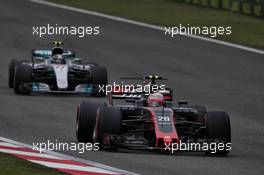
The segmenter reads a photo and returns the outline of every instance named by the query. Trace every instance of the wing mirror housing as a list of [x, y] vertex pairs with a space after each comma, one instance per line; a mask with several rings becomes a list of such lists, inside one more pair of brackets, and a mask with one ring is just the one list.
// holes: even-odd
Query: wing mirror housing
[[183, 101], [178, 101], [178, 105], [181, 106], [188, 105], [188, 101], [182, 100]]

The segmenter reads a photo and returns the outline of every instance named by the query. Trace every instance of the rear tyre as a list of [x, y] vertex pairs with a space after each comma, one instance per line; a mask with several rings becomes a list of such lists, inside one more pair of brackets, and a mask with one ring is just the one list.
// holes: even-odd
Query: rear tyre
[[9, 64], [8, 70], [9, 74], [8, 85], [9, 88], [13, 88], [14, 87], [13, 84], [14, 86], [14, 81], [15, 67], [18, 65], [24, 63], [22, 62], [26, 62], [26, 60], [20, 60], [12, 59], [10, 63]]
[[[92, 73], [92, 84], [94, 84], [102, 87], [103, 86], [105, 87], [107, 85], [108, 81], [107, 71], [106, 67], [102, 66], [95, 66], [94, 68], [93, 66]], [[105, 91], [100, 91], [100, 88], [99, 87], [95, 89], [94, 93], [92, 93], [92, 96], [98, 96], [96, 97], [104, 96], [106, 95]]]
[[88, 101], [84, 101], [78, 106], [77, 110], [76, 125], [76, 132], [77, 140], [80, 142], [88, 142], [92, 143], [93, 141], [93, 128], [95, 124], [97, 112], [97, 109], [103, 104], [96, 103], [92, 103]]
[[[229, 115], [225, 112], [219, 111], [214, 111], [212, 112], [208, 112], [208, 114], [206, 120], [206, 138], [212, 140], [217, 140], [224, 144], [224, 146], [220, 148], [220, 147], [217, 148], [213, 150], [208, 151], [207, 153], [214, 155], [224, 155], [228, 154], [230, 149], [231, 149], [231, 132], [230, 119]], [[212, 153], [212, 151], [214, 152], [216, 153]], [[229, 146], [226, 145], [228, 144]]]
[[28, 65], [20, 64], [15, 67], [14, 82], [14, 92], [17, 94], [30, 94], [31, 92], [31, 86], [26, 84], [30, 84], [32, 81], [32, 68]]
[[98, 142], [100, 145], [100, 149], [117, 150], [118, 148], [118, 146], [113, 144], [111, 140], [107, 139], [105, 139], [105, 136], [119, 136], [121, 133], [121, 128], [122, 114], [119, 108], [115, 108], [109, 107], [103, 106], [105, 107], [101, 107], [99, 113], [94, 130], [94, 142]]

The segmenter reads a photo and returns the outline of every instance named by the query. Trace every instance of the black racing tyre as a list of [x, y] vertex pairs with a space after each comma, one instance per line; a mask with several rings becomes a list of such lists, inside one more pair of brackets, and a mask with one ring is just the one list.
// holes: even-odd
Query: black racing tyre
[[215, 153], [207, 152], [208, 153], [218, 155], [224, 155], [228, 154], [231, 147], [231, 145], [227, 146], [229, 147], [225, 146], [228, 144], [231, 144], [231, 130], [230, 119], [229, 115], [225, 112], [219, 111], [214, 111], [212, 112], [208, 112], [206, 120], [206, 138], [210, 140], [216, 140], [220, 141], [225, 144], [224, 148], [218, 149], [216, 149], [216, 153], [214, 150]]
[[17, 94], [30, 94], [31, 90], [31, 86], [30, 86], [25, 85], [28, 83], [28, 84], [32, 82], [32, 70], [31, 66], [23, 64], [20, 64], [15, 67], [14, 82], [14, 92]]
[[18, 65], [24, 63], [22, 62], [27, 62], [27, 60], [20, 60], [12, 59], [10, 63], [9, 62], [8, 73], [9, 73], [8, 86], [9, 88], [13, 88], [14, 82], [15, 67]]
[[[106, 67], [102, 66], [96, 66], [92, 68], [92, 84], [98, 85], [100, 86], [104, 86], [104, 87], [106, 86], [108, 82], [108, 78], [107, 71]], [[105, 92], [99, 90], [101, 89], [99, 87], [95, 89], [94, 93], [92, 93], [92, 96], [104, 96], [106, 95]]]
[[95, 124], [97, 112], [97, 109], [103, 104], [96, 103], [92, 103], [88, 101], [85, 101], [81, 102], [77, 109], [76, 126], [76, 132], [77, 140], [80, 142], [88, 142], [92, 143], [93, 141], [93, 129]]
[[[119, 108], [116, 108], [104, 106], [102, 107], [101, 107], [99, 111], [99, 115], [97, 119], [96, 126], [94, 129], [94, 142], [98, 142], [100, 145], [100, 149], [104, 149], [104, 136], [105, 134], [109, 135], [113, 135], [118, 136], [121, 134], [121, 129], [122, 113]], [[108, 149], [118, 149], [113, 147], [111, 148]]]

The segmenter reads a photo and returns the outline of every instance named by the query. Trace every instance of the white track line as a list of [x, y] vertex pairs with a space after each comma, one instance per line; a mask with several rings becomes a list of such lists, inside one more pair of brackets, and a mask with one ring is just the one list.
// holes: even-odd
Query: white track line
[[[66, 159], [63, 159], [59, 157], [46, 154], [47, 153], [36, 153], [31, 150], [26, 151], [16, 150], [24, 147], [19, 147], [15, 145], [5, 142], [0, 142], [0, 146], [9, 146], [4, 148], [0, 148], [0, 152], [11, 154], [17, 156], [19, 155], [23, 157], [24, 156], [29, 156], [33, 157], [33, 159], [32, 158], [23, 158], [31, 162], [35, 163], [52, 168], [54, 168], [60, 170], [64, 172], [67, 172], [67, 170], [74, 171], [78, 171], [82, 172], [77, 174], [99, 174], [97, 173], [104, 174], [111, 174], [111, 175], [115, 174], [116, 175], [120, 173], [106, 170], [88, 165], [89, 164], [83, 165], [78, 165], [71, 163], [66, 162], [70, 160]], [[35, 158], [48, 158], [45, 160], [34, 160], [34, 159]], [[54, 159], [58, 160], [62, 160], [62, 162], [53, 162]]]
[[64, 169], [75, 170], [80, 171], [84, 171], [93, 173], [97, 173], [112, 174], [117, 174], [117, 173], [110, 171], [104, 170], [100, 168], [85, 166], [72, 165], [68, 164], [58, 163], [43, 161], [33, 160], [29, 160], [29, 161], [46, 166], [51, 168]]
[[[58, 4], [41, 0], [28, 0], [32, 2], [50, 6], [64, 9], [77, 12], [100, 17], [107, 19], [113, 20], [126, 23], [132, 24], [144, 27], [151, 28], [157, 30], [165, 31], [163, 27], [149, 24], [132, 20], [124, 18], [114, 16], [101, 13], [88, 10], [86, 10], [78, 8], [65, 5]], [[264, 50], [261, 50], [245, 46], [228, 42], [205, 37], [196, 35], [184, 35], [184, 36], [201, 40], [214, 43], [223, 45], [239, 49], [264, 55]]]
[[11, 144], [4, 142], [0, 142], [0, 146], [10, 147], [15, 148], [22, 148], [22, 147]]
[[[99, 163], [88, 160], [86, 160], [71, 156], [55, 152], [51, 151], [42, 151], [43, 153], [39, 154], [41, 153], [28, 152], [24, 151], [10, 150], [7, 148], [0, 148], [0, 152], [2, 152], [12, 154], [40, 157], [47, 158], [57, 159], [66, 160], [70, 160], [83, 163], [94, 167], [91, 170], [97, 171], [98, 170], [106, 172], [107, 170], [108, 174], [111, 172], [111, 174], [116, 174], [118, 173], [128, 175], [138, 175], [138, 174], [124, 170], [116, 168]], [[0, 143], [6, 142], [9, 144], [13, 144], [19, 147], [30, 148], [28, 149], [33, 149], [33, 146], [19, 142], [9, 139], [2, 137], [0, 137]], [[59, 163], [55, 164], [52, 164], [55, 166], [61, 164]], [[45, 161], [41, 161], [41, 163], [43, 163], [47, 161]], [[40, 161], [38, 160], [30, 160], [33, 161]]]
[[65, 160], [56, 156], [54, 156], [47, 154], [36, 153], [23, 151], [14, 150], [4, 149], [0, 148], [0, 152], [12, 154], [22, 155], [27, 156], [31, 156], [45, 158], [50, 158], [52, 159]]

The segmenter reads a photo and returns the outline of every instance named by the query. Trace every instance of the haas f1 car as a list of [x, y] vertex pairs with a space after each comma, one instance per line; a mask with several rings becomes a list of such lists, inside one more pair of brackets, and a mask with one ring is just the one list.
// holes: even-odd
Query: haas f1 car
[[108, 77], [107, 76], [107, 70], [104, 66], [100, 66], [95, 63], [83, 63], [82, 58], [76, 58], [74, 50], [66, 50], [61, 47], [62, 42], [53, 42], [54, 46], [52, 49], [40, 50], [32, 50], [32, 57], [31, 61], [19, 60], [12, 60], [9, 65], [9, 80], [8, 84], [10, 88], [14, 88], [14, 92], [18, 94], [28, 94], [32, 92], [44, 92], [67, 93], [86, 93], [90, 94], [94, 96], [104, 96], [105, 94], [98, 91], [100, 85], [106, 85]]
[[[172, 95], [172, 91], [167, 90], [155, 92], [148, 94], [138, 93], [135, 97], [135, 92], [124, 92], [121, 96], [119, 91], [118, 94], [113, 93], [109, 95], [109, 103], [101, 104], [84, 101], [78, 105], [77, 111], [76, 130], [77, 138], [79, 142], [86, 142], [99, 143], [101, 149], [110, 149], [117, 150], [118, 148], [145, 149], [153, 149], [165, 150], [176, 143], [179, 145], [181, 143], [190, 144], [190, 143], [201, 146], [194, 150], [186, 150], [189, 151], [201, 151], [208, 154], [219, 155], [225, 155], [229, 153], [231, 145], [231, 132], [229, 115], [225, 112], [219, 111], [208, 112], [204, 106], [198, 105], [189, 105], [186, 101], [178, 102], [173, 102]], [[155, 75], [144, 78], [150, 80], [151, 85], [155, 84], [157, 79], [163, 79]], [[207, 149], [200, 149], [213, 143], [221, 144], [221, 147], [215, 147], [215, 151], [211, 151], [212, 147]], [[121, 105], [115, 105], [113, 99], [122, 97], [126, 102]]]

